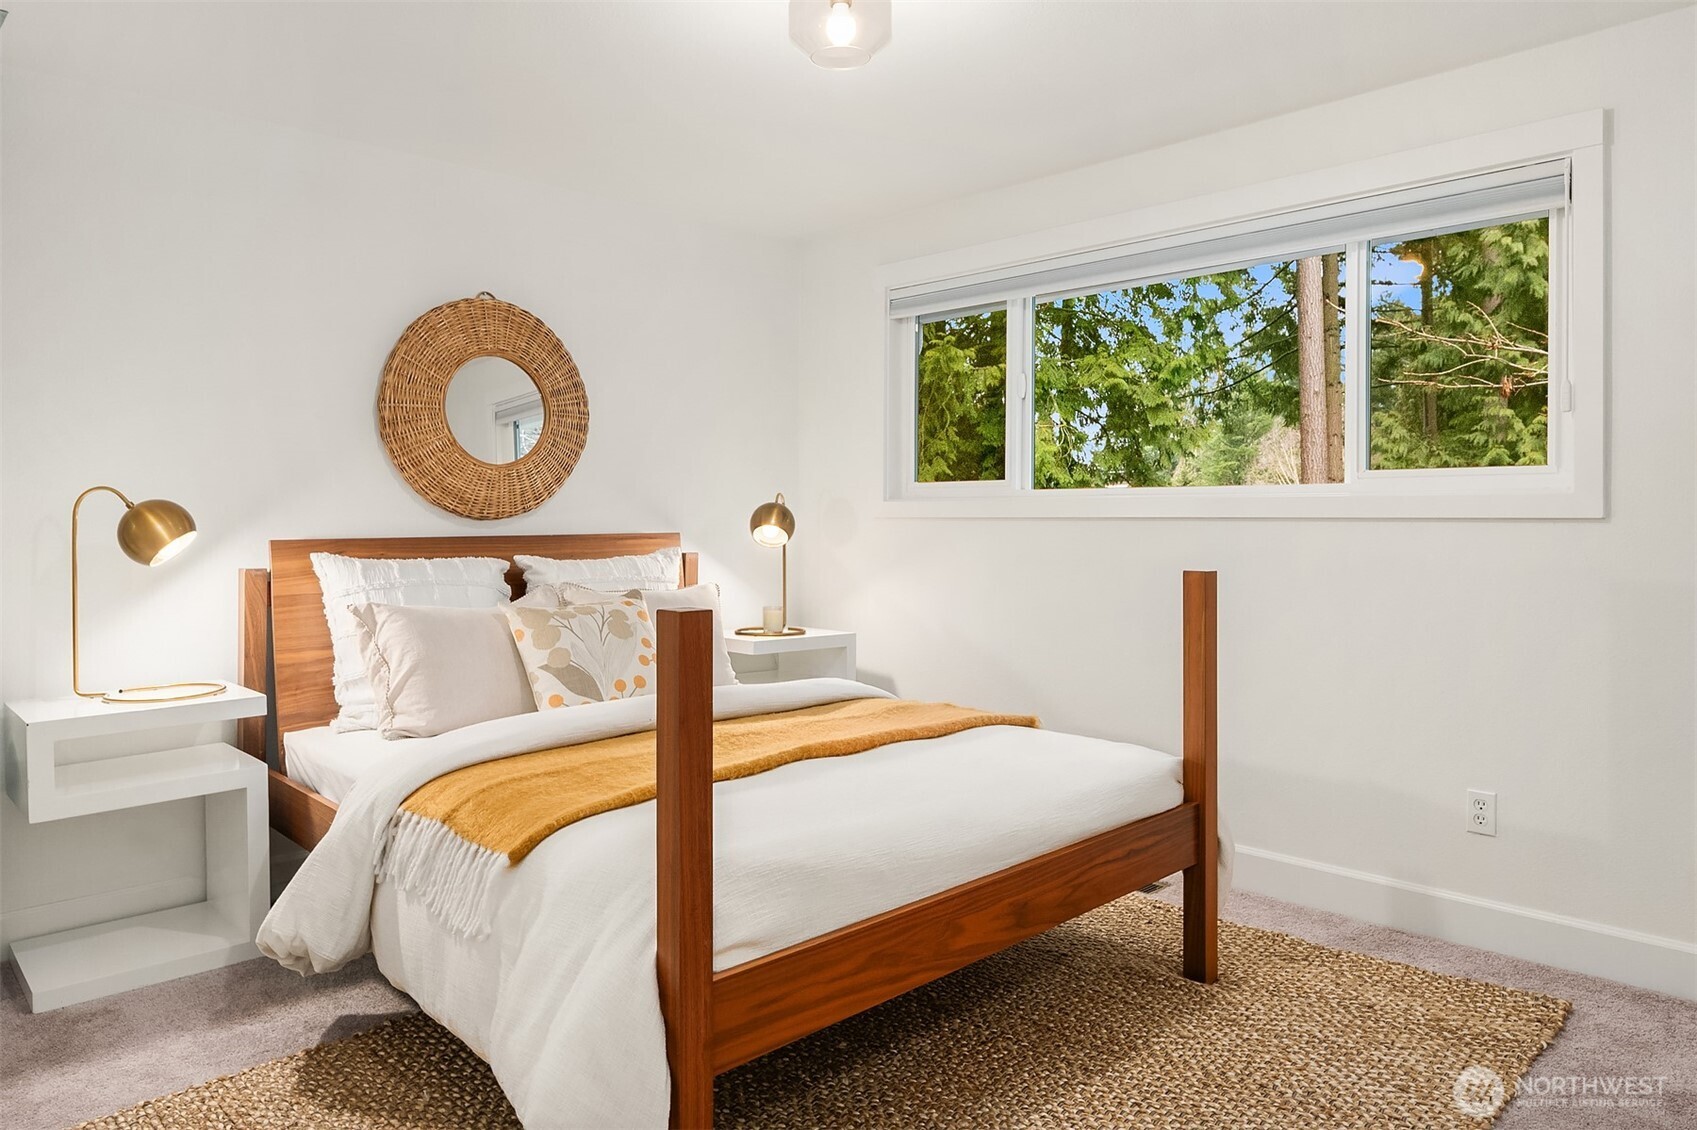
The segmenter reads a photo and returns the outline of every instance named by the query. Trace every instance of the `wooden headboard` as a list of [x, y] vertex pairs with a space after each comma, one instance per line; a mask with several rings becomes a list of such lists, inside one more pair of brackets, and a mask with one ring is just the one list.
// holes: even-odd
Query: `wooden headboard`
[[[288, 732], [327, 724], [338, 713], [332, 687], [332, 648], [319, 585], [309, 555], [322, 552], [362, 558], [499, 557], [510, 561], [519, 554], [565, 559], [582, 559], [646, 553], [682, 544], [678, 533], [509, 535], [291, 540], [271, 542], [269, 583], [270, 639], [274, 675], [268, 681], [272, 699], [279, 738]], [[244, 678], [256, 661], [258, 674], [265, 672], [264, 623], [247, 623], [245, 627]], [[254, 586], [266, 584], [263, 570], [249, 570], [244, 580], [244, 604], [250, 609], [264, 604], [255, 600]], [[681, 584], [696, 583], [696, 554], [683, 554]], [[514, 598], [523, 595], [523, 572], [514, 565], [506, 575]]]

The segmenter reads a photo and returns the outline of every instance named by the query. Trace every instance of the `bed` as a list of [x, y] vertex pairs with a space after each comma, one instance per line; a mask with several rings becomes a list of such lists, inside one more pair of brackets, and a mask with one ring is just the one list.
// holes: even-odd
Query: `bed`
[[[271, 772], [272, 825], [312, 852], [267, 921], [261, 946], [300, 971], [334, 968], [370, 948], [386, 976], [487, 1060], [526, 1125], [711, 1125], [714, 1076], [1180, 870], [1185, 873], [1182, 974], [1205, 984], [1216, 979], [1220, 846], [1215, 800], [1215, 574], [1186, 572], [1183, 585], [1183, 759], [1119, 743], [1001, 725], [793, 765], [716, 785], [711, 774], [715, 722], [885, 694], [843, 679], [714, 689], [710, 675], [711, 613], [659, 611], [658, 692], [651, 697], [489, 721], [415, 744], [323, 731], [337, 707], [330, 688], [330, 642], [310, 553], [371, 557], [501, 556], [602, 557], [679, 546], [675, 533], [272, 542], [271, 569], [244, 571], [244, 682], [272, 694], [280, 766]], [[493, 886], [488, 917], [475, 935], [451, 929], [403, 881], [382, 881], [386, 829], [402, 798], [440, 773], [487, 759], [646, 728], [655, 733], [656, 800], [594, 816], [554, 833]], [[265, 756], [264, 719], [239, 735], [249, 753]], [[695, 581], [695, 557], [683, 555], [683, 584]], [[508, 574], [515, 598], [523, 577]]]

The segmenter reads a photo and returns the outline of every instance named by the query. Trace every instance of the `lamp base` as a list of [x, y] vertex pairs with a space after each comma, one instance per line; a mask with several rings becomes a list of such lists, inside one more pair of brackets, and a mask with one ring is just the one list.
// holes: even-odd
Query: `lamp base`
[[224, 693], [228, 689], [226, 684], [219, 682], [198, 681], [123, 688], [101, 695], [101, 702], [120, 704], [139, 704], [172, 702], [211, 697]]
[[769, 631], [762, 627], [746, 627], [736, 629], [734, 634], [742, 636], [763, 637], [771, 638], [800, 636], [805, 634], [805, 629], [798, 627], [786, 627], [777, 631]]

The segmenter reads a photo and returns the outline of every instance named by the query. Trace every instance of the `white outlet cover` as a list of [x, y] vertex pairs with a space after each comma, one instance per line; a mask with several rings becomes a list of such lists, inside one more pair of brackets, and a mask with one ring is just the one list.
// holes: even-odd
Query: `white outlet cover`
[[1470, 833], [1494, 837], [1497, 833], [1496, 810], [1496, 794], [1490, 791], [1469, 789], [1467, 793], [1466, 830]]

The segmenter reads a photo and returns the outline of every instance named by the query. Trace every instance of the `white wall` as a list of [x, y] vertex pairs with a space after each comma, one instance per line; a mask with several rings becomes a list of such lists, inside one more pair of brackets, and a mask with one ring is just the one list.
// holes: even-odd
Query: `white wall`
[[[775, 584], [774, 561], [746, 536], [752, 506], [796, 480], [792, 443], [741, 444], [750, 435], [788, 436], [794, 416], [794, 247], [680, 224], [626, 207], [369, 147], [62, 82], [12, 67], [3, 75], [0, 391], [0, 578], [0, 692], [7, 700], [69, 693], [67, 512], [77, 491], [96, 482], [184, 503], [202, 530], [190, 553], [155, 571], [123, 559], [112, 537], [120, 504], [96, 495], [83, 509], [84, 674], [87, 684], [236, 676], [238, 568], [265, 565], [269, 538], [488, 531], [492, 525], [451, 517], [418, 498], [392, 469], [375, 430], [376, 383], [390, 346], [413, 318], [435, 304], [487, 289], [538, 314], [559, 334], [584, 373], [593, 419], [580, 467], [553, 501], [496, 528], [531, 531], [681, 530], [735, 620], [752, 617]], [[79, 897], [144, 887], [135, 911], [193, 898], [200, 868], [197, 826], [174, 810], [29, 827], [9, 802], [0, 802], [0, 929], [7, 938], [109, 916], [114, 902]]]
[[[858, 629], [862, 668], [909, 694], [1038, 711], [1048, 725], [1177, 748], [1179, 572], [1187, 566], [1221, 570], [1221, 802], [1245, 851], [1240, 884], [1479, 944], [1493, 943], [1543, 959], [1697, 996], [1697, 852], [1693, 745], [1694, 493], [1693, 256], [1694, 13], [1688, 10], [1098, 166], [979, 195], [819, 241], [805, 249], [800, 332], [802, 489], [793, 496], [801, 525], [792, 554], [802, 620]], [[876, 285], [879, 265], [1601, 106], [1612, 111], [1610, 246], [1610, 516], [1604, 521], [997, 520], [894, 517], [882, 512], [884, 327]], [[1462, 831], [1466, 788], [1498, 791], [1500, 835], [1490, 840]]]

